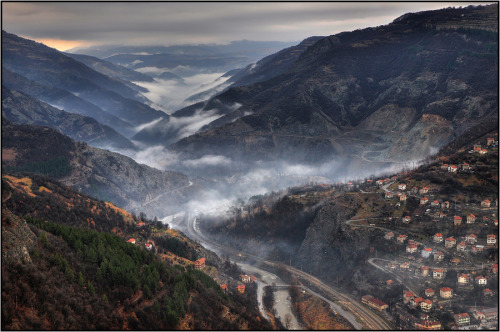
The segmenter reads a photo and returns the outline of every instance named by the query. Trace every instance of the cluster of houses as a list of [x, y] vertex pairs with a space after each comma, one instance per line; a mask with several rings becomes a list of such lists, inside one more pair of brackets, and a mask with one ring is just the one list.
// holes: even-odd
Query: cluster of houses
[[[453, 316], [456, 326], [454, 326], [460, 330], [493, 329], [498, 326], [498, 308], [471, 308], [470, 313], [471, 315], [467, 312], [458, 313]], [[480, 324], [471, 324], [471, 316]]]
[[[152, 240], [147, 240], [145, 244], [144, 245], [145, 249], [149, 251], [153, 250], [154, 246], [154, 241]], [[136, 239], [134, 238], [130, 238], [126, 241], [127, 243], [136, 244]]]
[[[242, 294], [245, 292], [245, 284], [257, 282], [257, 278], [255, 276], [251, 275], [245, 275], [241, 274], [239, 275], [239, 279], [241, 282], [236, 285], [236, 290]], [[227, 293], [229, 289], [226, 283], [222, 284], [220, 284], [221, 290], [225, 293]], [[215, 277], [213, 281], [217, 281]]]

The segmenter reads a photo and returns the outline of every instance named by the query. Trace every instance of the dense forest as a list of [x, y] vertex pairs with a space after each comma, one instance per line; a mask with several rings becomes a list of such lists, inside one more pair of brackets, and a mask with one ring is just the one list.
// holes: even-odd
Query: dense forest
[[[222, 330], [238, 330], [243, 328], [257, 330], [270, 328], [267, 322], [259, 317], [255, 295], [250, 288], [244, 295], [234, 291], [224, 293], [217, 282], [203, 271], [195, 270], [192, 263], [180, 265], [162, 261], [155, 253], [169, 252], [192, 261], [200, 257], [200, 249], [194, 249], [181, 236], [175, 237], [169, 235], [168, 226], [141, 214], [137, 217], [110, 204], [75, 192], [42, 176], [4, 175], [2, 181], [2, 329], [41, 329], [88, 330], [132, 329], [137, 330], [207, 329]], [[147, 251], [143, 246], [125, 242], [132, 235], [140, 244], [150, 238], [154, 239], [157, 251]], [[228, 271], [234, 267], [229, 264]], [[137, 226], [142, 221], [145, 225]]]

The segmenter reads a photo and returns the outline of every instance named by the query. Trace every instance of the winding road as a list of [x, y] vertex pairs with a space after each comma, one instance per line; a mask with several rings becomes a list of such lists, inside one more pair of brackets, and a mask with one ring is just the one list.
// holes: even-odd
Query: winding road
[[[375, 330], [391, 330], [395, 328], [391, 323], [363, 305], [356, 300], [326, 284], [317, 278], [307, 273], [288, 265], [285, 265], [288, 271], [300, 279], [308, 281], [320, 290], [329, 296], [339, 299], [340, 304], [348, 309], [353, 315], [343, 316], [350, 321], [358, 329], [360, 325], [355, 317], [359, 318], [364, 325], [360, 328], [365, 328]], [[240, 255], [258, 260], [263, 264], [276, 268], [284, 264], [266, 260], [261, 257], [234, 249], [225, 245], [220, 244], [213, 241], [204, 236], [199, 230], [196, 224], [196, 218], [188, 214], [187, 223], [187, 231], [192, 238], [198, 241], [224, 252], [224, 253], [236, 256]]]

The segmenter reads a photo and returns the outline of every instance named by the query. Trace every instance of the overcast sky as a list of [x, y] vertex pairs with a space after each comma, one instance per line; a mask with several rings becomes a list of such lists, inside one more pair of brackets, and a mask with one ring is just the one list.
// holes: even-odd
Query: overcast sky
[[241, 3], [189, 3], [185, 2], [169, 3], [110, 2], [102, 3], [54, 2], [50, 3], [22, 2], [2, 2], [2, 28], [8, 32], [41, 42], [60, 50], [64, 50], [79, 46], [87, 46], [103, 44], [126, 45], [161, 45], [211, 43], [222, 43], [243, 39], [263, 41], [300, 41], [310, 36], [319, 35], [331, 35], [339, 32], [387, 24], [404, 13], [481, 3], [451, 2], [378, 2], [341, 3], [329, 2]]

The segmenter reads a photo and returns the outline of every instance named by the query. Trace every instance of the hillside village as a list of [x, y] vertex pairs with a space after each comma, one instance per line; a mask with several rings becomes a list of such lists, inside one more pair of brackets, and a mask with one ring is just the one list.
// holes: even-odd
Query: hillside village
[[[389, 178], [373, 179], [344, 185], [350, 190], [366, 194], [377, 194], [371, 204], [382, 204], [383, 215], [364, 219], [355, 217], [347, 223], [352, 227], [367, 227], [383, 231], [383, 237], [375, 243], [371, 243], [369, 265], [383, 272], [387, 279], [380, 281], [377, 294], [382, 294], [387, 303], [371, 295], [363, 296], [362, 302], [378, 311], [388, 312], [400, 328], [432, 330], [445, 329], [498, 329], [498, 191], [491, 191], [491, 186], [482, 186], [485, 180], [491, 179], [498, 183], [498, 135], [478, 141], [471, 149], [463, 148], [451, 157], [438, 157], [436, 161], [415, 171], [402, 172]], [[395, 297], [386, 296], [393, 288], [404, 289]]]
[[[277, 241], [290, 229], [302, 228], [304, 220], [295, 221], [283, 213], [283, 204], [302, 207], [304, 211], [328, 202], [351, 196], [362, 202], [353, 217], [343, 222], [353, 231], [368, 231], [366, 261], [352, 270], [350, 286], [345, 284], [343, 290], [352, 292], [360, 302], [392, 322], [396, 328], [429, 330], [450, 329], [498, 329], [498, 135], [496, 131], [478, 137], [451, 153], [447, 152], [428, 159], [425, 164], [414, 170], [406, 170], [384, 177], [332, 184], [319, 184], [290, 188], [287, 193], [255, 198], [248, 206], [244, 206], [224, 225], [210, 228], [208, 221], [202, 228], [219, 241], [239, 235], [238, 241], [229, 243], [245, 250], [257, 250], [255, 234], [267, 234], [267, 241]], [[268, 255], [288, 265], [288, 256], [277, 248]], [[264, 215], [271, 219], [262, 226], [255, 223]], [[279, 219], [280, 213], [290, 221], [286, 226]], [[244, 237], [251, 247], [244, 245]], [[259, 240], [266, 244], [266, 238]]]

